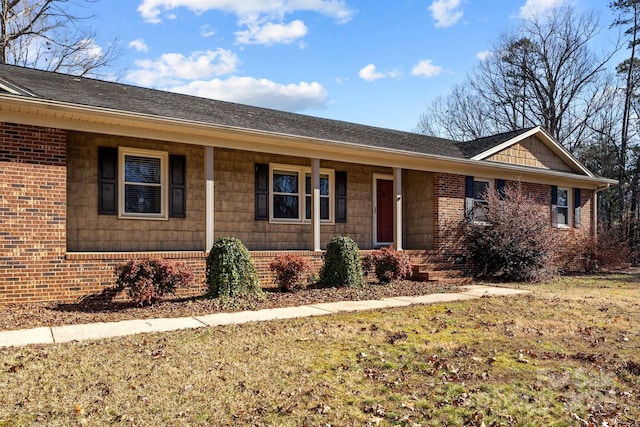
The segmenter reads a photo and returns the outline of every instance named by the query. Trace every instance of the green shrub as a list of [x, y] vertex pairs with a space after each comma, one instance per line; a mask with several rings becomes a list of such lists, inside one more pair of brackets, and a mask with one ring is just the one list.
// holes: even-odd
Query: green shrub
[[307, 284], [303, 282], [307, 273], [311, 267], [309, 262], [307, 259], [297, 255], [289, 254], [277, 256], [269, 265], [269, 269], [275, 273], [275, 280], [278, 285], [279, 289], [287, 291], [292, 291]]
[[133, 259], [115, 267], [116, 278], [116, 290], [120, 291], [125, 290], [130, 298], [139, 305], [150, 305], [158, 301], [166, 294], [174, 294], [177, 286], [190, 286], [193, 282], [194, 276], [191, 270], [183, 264], [171, 262], [160, 258], [138, 260]]
[[398, 279], [403, 279], [412, 275], [410, 258], [401, 251], [397, 251], [392, 247], [384, 247], [377, 250], [373, 251], [371, 255], [366, 256], [363, 263], [368, 266], [366, 270], [370, 271], [373, 270], [380, 283], [388, 283], [393, 280]]
[[364, 278], [361, 259], [357, 245], [353, 240], [348, 237], [336, 237], [330, 241], [325, 252], [323, 265], [320, 272], [320, 282], [322, 286], [351, 287], [360, 286], [364, 283]]
[[213, 298], [224, 297], [241, 297], [261, 293], [258, 277], [249, 252], [243, 244], [238, 239], [230, 237], [224, 237], [217, 240], [212, 247], [206, 261], [206, 280], [208, 288], [208, 295]]

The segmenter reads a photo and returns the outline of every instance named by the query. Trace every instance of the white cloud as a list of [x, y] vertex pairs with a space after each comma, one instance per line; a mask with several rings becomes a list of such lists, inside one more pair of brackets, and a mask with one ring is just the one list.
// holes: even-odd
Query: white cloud
[[215, 35], [215, 31], [207, 24], [200, 26], [200, 35], [205, 38], [211, 37], [211, 36]]
[[148, 52], [148, 46], [143, 39], [138, 39], [130, 42], [128, 46], [135, 49], [136, 51], [141, 52]]
[[327, 16], [334, 19], [339, 23], [344, 23], [350, 21], [355, 11], [346, 5], [346, 0], [142, 0], [137, 10], [145, 21], [152, 23], [159, 23], [166, 19], [176, 18], [174, 10], [181, 8], [186, 8], [197, 14], [215, 10], [233, 14], [237, 17], [237, 25], [244, 28], [236, 33], [236, 41], [241, 44], [263, 44], [270, 45], [278, 43], [289, 44], [307, 34], [307, 28], [302, 21], [296, 20], [285, 24], [285, 15], [297, 12], [312, 12]]
[[298, 11], [307, 11], [319, 13], [332, 18], [341, 23], [347, 22], [352, 18], [354, 11], [348, 7], [344, 0], [280, 0], [276, 1], [244, 0], [142, 0], [137, 10], [146, 22], [161, 23], [163, 13], [183, 7], [199, 14], [211, 10], [216, 10], [233, 13], [240, 19], [253, 19], [266, 16], [274, 18]]
[[529, 18], [547, 10], [564, 5], [564, 0], [526, 0], [525, 4], [520, 8], [519, 17], [524, 19]]
[[480, 61], [484, 61], [491, 57], [493, 53], [489, 50], [485, 50], [477, 53], [476, 56]]
[[390, 71], [383, 73], [377, 71], [375, 64], [369, 64], [359, 70], [359, 77], [367, 81], [373, 81], [384, 78], [395, 78], [399, 76], [400, 72], [397, 68]]
[[260, 44], [269, 46], [277, 43], [284, 44], [289, 44], [306, 35], [308, 30], [304, 23], [299, 20], [295, 20], [288, 24], [282, 24], [268, 23], [261, 25], [254, 23], [248, 24], [248, 29], [243, 31], [239, 31], [235, 33], [237, 42], [241, 44]]
[[423, 76], [427, 78], [432, 77], [438, 75], [443, 71], [443, 67], [433, 65], [433, 61], [430, 59], [420, 60], [420, 62], [414, 66], [411, 73], [416, 76]]
[[166, 53], [155, 59], [135, 61], [137, 68], [125, 76], [126, 80], [144, 87], [152, 87], [180, 93], [289, 111], [298, 111], [306, 109], [324, 107], [328, 98], [327, 92], [323, 86], [316, 82], [303, 82], [285, 85], [268, 80], [233, 76], [223, 79], [217, 77], [236, 72], [239, 61], [233, 52], [222, 49], [193, 52], [189, 57], [176, 53]]
[[173, 87], [170, 90], [175, 92], [264, 107], [287, 111], [299, 111], [312, 108], [320, 108], [326, 104], [328, 97], [327, 93], [323, 86], [316, 82], [283, 85], [266, 79], [257, 79], [250, 77], [238, 77], [234, 76], [227, 79], [217, 79], [193, 81], [187, 84]]
[[461, 0], [434, 0], [429, 9], [435, 22], [435, 26], [443, 28], [453, 25], [461, 19], [463, 15], [463, 11], [460, 8]]
[[239, 60], [233, 52], [220, 48], [214, 51], [210, 50], [193, 53], [188, 57], [178, 53], [166, 53], [154, 60], [140, 60], [134, 63], [139, 68], [126, 75], [127, 80], [143, 86], [162, 88], [182, 84], [187, 81], [203, 79], [232, 73], [236, 71]]
[[367, 81], [374, 81], [386, 77], [384, 73], [380, 73], [376, 71], [376, 68], [374, 64], [369, 64], [358, 71], [359, 76], [363, 79]]

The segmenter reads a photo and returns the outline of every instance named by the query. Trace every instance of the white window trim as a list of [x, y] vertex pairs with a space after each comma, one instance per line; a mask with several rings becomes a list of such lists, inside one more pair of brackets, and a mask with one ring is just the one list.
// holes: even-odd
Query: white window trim
[[[480, 177], [474, 177], [474, 185], [476, 181], [477, 182], [485, 182], [489, 185], [487, 187], [489, 191], [494, 191], [495, 189], [495, 182], [493, 179]], [[473, 224], [482, 225], [489, 225], [491, 224], [487, 221], [476, 220], [474, 217], [473, 222]], [[476, 202], [483, 202], [486, 204], [487, 202], [483, 200], [474, 198], [474, 206]]]
[[[567, 229], [571, 228], [573, 220], [573, 214], [572, 210], [573, 202], [573, 194], [572, 188], [564, 187], [557, 187], [557, 192], [560, 192], [562, 190], [567, 192], [567, 206], [561, 206], [567, 208], [567, 224], [560, 224], [559, 221], [556, 225], [557, 228]], [[562, 207], [558, 204], [556, 204], [556, 219], [558, 216], [558, 209]]]
[[[118, 152], [118, 169], [119, 173], [118, 186], [118, 217], [125, 219], [168, 220], [168, 153], [163, 151], [151, 150], [127, 147], [119, 147]], [[160, 159], [161, 212], [159, 214], [143, 213], [131, 213], [125, 212], [125, 155], [130, 155]]]
[[[305, 207], [306, 201], [305, 186], [306, 174], [313, 174], [310, 166], [269, 163], [269, 222], [273, 223], [304, 224], [311, 224], [312, 221], [305, 218]], [[290, 219], [274, 217], [273, 184], [273, 174], [274, 170], [286, 172], [298, 173], [298, 196], [300, 200], [298, 208], [298, 218]], [[335, 195], [335, 171], [332, 169], [321, 168], [318, 172], [322, 175], [328, 175], [329, 179], [329, 220], [321, 219], [321, 225], [333, 225], [335, 222], [335, 205], [334, 201]]]

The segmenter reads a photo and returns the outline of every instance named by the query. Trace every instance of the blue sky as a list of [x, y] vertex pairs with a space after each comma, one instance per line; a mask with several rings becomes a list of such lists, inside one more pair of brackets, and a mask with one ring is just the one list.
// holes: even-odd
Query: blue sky
[[597, 10], [601, 12], [602, 31], [596, 49], [608, 49], [616, 38], [617, 30], [608, 30], [613, 18], [605, 0], [136, 0], [102, 0], [92, 5], [90, 13], [97, 13], [89, 23], [105, 38], [117, 38], [125, 54], [113, 66], [120, 82], [376, 126], [409, 131], [416, 126], [419, 116], [436, 96], [444, 94], [479, 62], [498, 34], [517, 24], [522, 14], [570, 3], [578, 10]]

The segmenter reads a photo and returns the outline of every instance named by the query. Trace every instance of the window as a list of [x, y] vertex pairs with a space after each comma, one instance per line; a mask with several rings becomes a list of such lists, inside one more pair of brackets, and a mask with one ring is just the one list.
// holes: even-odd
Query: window
[[468, 202], [467, 210], [470, 220], [477, 222], [488, 222], [487, 212], [488, 214], [488, 202], [484, 199], [490, 187], [491, 183], [489, 180], [483, 179], [477, 179], [470, 177], [468, 184], [469, 188], [467, 190], [467, 204]]
[[[320, 173], [320, 216], [321, 220], [330, 221], [330, 206], [329, 175]], [[305, 173], [305, 220], [311, 220], [311, 208], [312, 178], [310, 173]]]
[[120, 198], [119, 215], [123, 217], [140, 218], [152, 218], [163, 219], [167, 218], [167, 169], [168, 155], [164, 152], [126, 148], [120, 148], [119, 156], [120, 183], [119, 188]]
[[569, 190], [565, 188], [557, 188], [557, 226], [569, 226]]
[[299, 219], [299, 176], [298, 172], [293, 171], [274, 170], [272, 175], [273, 213], [273, 219]]
[[[296, 166], [271, 164], [270, 173], [271, 192], [270, 196], [271, 204], [270, 219], [274, 221], [293, 222], [310, 222], [312, 214], [312, 178], [310, 168]], [[333, 189], [334, 171], [326, 169], [320, 169], [320, 217], [322, 222], [329, 223], [333, 222]]]

